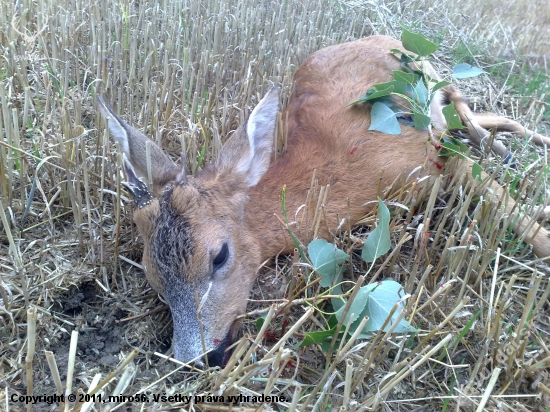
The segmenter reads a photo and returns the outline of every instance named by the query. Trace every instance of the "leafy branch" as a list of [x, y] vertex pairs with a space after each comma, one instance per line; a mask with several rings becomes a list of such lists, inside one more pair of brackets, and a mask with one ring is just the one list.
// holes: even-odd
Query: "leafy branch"
[[[426, 130], [433, 138], [433, 125], [430, 108], [437, 91], [451, 84], [449, 80], [440, 80], [431, 78], [428, 74], [419, 69], [437, 49], [436, 45], [421, 35], [403, 29], [401, 39], [404, 49], [414, 54], [395, 49], [391, 50], [392, 54], [401, 61], [401, 70], [393, 71], [394, 80], [373, 86], [361, 97], [350, 104], [372, 102], [371, 115], [371, 125], [368, 129], [394, 135], [401, 133], [400, 123], [414, 127], [418, 130]], [[458, 153], [462, 153], [466, 150], [466, 146], [462, 145], [449, 134], [449, 129], [460, 129], [464, 127], [455, 108], [453, 102], [441, 109], [447, 124], [447, 128], [441, 131], [441, 140], [437, 142], [436, 147], [442, 156], [452, 156]], [[470, 78], [486, 72], [481, 69], [464, 63], [454, 67], [452, 77], [457, 78]]]
[[[320, 344], [325, 351], [329, 351], [331, 340], [339, 330], [347, 330], [347, 335], [357, 338], [369, 338], [377, 331], [382, 330], [386, 331], [392, 326], [394, 333], [417, 332], [405, 319], [397, 320], [404, 307], [401, 299], [405, 296], [401, 284], [389, 279], [360, 287], [346, 313], [345, 308], [348, 301], [344, 298], [331, 298], [334, 312], [327, 321], [327, 329], [322, 331], [310, 332], [305, 333], [305, 337], [299, 346], [303, 346], [315, 343]], [[324, 239], [316, 239], [308, 244], [308, 255], [313, 267], [321, 278], [320, 286], [332, 289], [331, 295], [344, 295], [341, 287], [342, 279], [342, 270], [341, 266], [350, 256]], [[389, 229], [390, 219], [390, 212], [382, 200], [378, 199], [378, 225], [369, 235], [364, 244], [361, 256], [366, 263], [371, 263], [367, 273], [372, 269], [375, 260], [388, 252], [391, 246]], [[345, 339], [343, 331], [338, 337]], [[399, 310], [392, 310], [397, 303]], [[338, 327], [339, 323], [346, 328]], [[398, 320], [398, 325], [392, 325]], [[369, 318], [365, 323], [365, 317]]]

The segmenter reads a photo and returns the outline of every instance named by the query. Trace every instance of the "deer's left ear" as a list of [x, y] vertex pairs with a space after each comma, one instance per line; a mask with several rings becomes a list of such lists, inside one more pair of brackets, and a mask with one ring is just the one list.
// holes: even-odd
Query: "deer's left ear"
[[255, 186], [268, 169], [272, 154], [277, 115], [279, 111], [279, 92], [276, 87], [272, 87], [251, 113], [245, 127], [241, 127], [235, 134], [224, 146], [216, 162], [216, 167], [219, 173], [236, 172], [243, 175], [249, 187]]

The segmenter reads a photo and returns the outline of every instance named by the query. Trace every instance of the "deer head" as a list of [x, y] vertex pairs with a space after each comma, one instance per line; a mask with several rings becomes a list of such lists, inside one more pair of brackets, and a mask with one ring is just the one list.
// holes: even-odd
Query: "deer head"
[[[226, 347], [239, 327], [235, 322], [236, 317], [245, 312], [248, 296], [260, 262], [260, 249], [253, 232], [254, 228], [246, 224], [245, 211], [249, 188], [256, 185], [269, 167], [279, 103], [279, 91], [273, 87], [254, 109], [247, 122], [234, 133], [224, 146], [215, 162], [193, 176], [187, 174], [185, 162], [180, 168], [156, 145], [121, 119], [99, 98], [99, 109], [107, 121], [109, 129], [123, 151], [124, 167], [127, 177], [126, 187], [133, 196], [137, 206], [133, 217], [144, 243], [143, 262], [145, 273], [152, 287], [164, 296], [171, 310], [174, 326], [174, 350], [176, 359], [202, 363], [206, 350], [210, 366], [222, 364]], [[146, 144], [149, 144], [151, 182], [146, 183], [144, 177], [148, 175]]]

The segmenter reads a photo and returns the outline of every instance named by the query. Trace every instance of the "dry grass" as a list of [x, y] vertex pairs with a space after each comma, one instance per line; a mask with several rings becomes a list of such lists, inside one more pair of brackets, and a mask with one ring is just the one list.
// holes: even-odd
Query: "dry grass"
[[452, 25], [454, 29], [462, 33], [467, 39], [481, 38], [496, 54], [513, 58], [519, 53], [546, 62], [550, 54], [550, 32], [547, 28], [550, 24], [550, 15], [547, 2], [543, 0], [515, 0], [507, 1], [489, 0], [481, 2], [447, 2], [439, 0], [412, 1], [411, 8], [416, 9], [428, 10], [438, 9], [445, 17], [448, 24]]
[[[164, 393], [191, 396], [192, 404], [179, 404], [185, 410], [231, 410], [227, 403], [196, 403], [194, 396], [283, 395], [287, 401], [262, 405], [256, 402], [241, 403], [242, 410], [446, 410], [548, 410], [550, 378], [549, 268], [507, 231], [508, 218], [486, 204], [471, 208], [472, 191], [444, 178], [445, 199], [428, 193], [398, 194], [398, 188], [388, 189], [386, 196], [414, 208], [410, 214], [396, 207], [392, 225], [394, 243], [401, 248], [374, 271], [400, 281], [410, 295], [406, 317], [421, 330], [415, 337], [380, 333], [372, 339], [338, 346], [330, 358], [316, 346], [292, 349], [305, 331], [318, 330], [323, 324], [318, 308], [324, 297], [304, 298], [305, 278], [291, 258], [280, 258], [258, 279], [243, 329], [244, 333], [226, 369], [186, 373], [158, 353], [169, 352], [171, 329], [169, 313], [145, 281], [139, 266], [141, 242], [131, 222], [132, 206], [120, 184], [119, 159], [96, 110], [95, 94], [103, 94], [126, 120], [143, 129], [177, 159], [183, 145], [193, 172], [215, 157], [229, 131], [234, 130], [272, 82], [281, 87], [285, 104], [291, 92], [293, 71], [308, 54], [322, 47], [377, 33], [397, 35], [400, 22], [441, 38], [445, 56], [475, 38], [503, 60], [514, 58], [515, 52], [537, 54], [537, 70], [544, 70], [549, 34], [539, 29], [550, 19], [550, 9], [542, 2], [466, 4], [460, 11], [453, 2], [372, 2], [308, 0], [300, 2], [239, 1], [213, 2], [162, 1], [158, 2], [24, 0], [0, 3], [0, 220], [0, 410], [25, 410], [24, 403], [11, 401], [12, 395], [70, 393], [147, 394], [151, 403], [133, 402], [133, 408], [149, 410], [177, 402], [153, 403], [153, 395]], [[542, 84], [537, 96], [511, 97], [506, 87], [486, 80], [460, 85], [471, 93], [483, 96], [475, 105], [512, 116], [548, 131], [548, 82]], [[548, 199], [546, 154], [521, 141], [514, 147], [525, 171], [522, 197]], [[128, 409], [129, 405], [116, 403], [66, 404], [59, 408]], [[345, 249], [366, 236], [360, 231], [336, 241]], [[262, 313], [268, 317], [259, 333], [253, 321]], [[365, 272], [358, 261], [353, 261], [352, 279]], [[496, 61], [486, 54], [472, 56], [488, 65]], [[514, 10], [521, 10], [530, 24], [514, 17]], [[50, 407], [43, 401], [29, 409], [45, 410]], [[444, 72], [447, 59], [442, 52], [439, 67]], [[416, 240], [405, 242], [407, 232]]]

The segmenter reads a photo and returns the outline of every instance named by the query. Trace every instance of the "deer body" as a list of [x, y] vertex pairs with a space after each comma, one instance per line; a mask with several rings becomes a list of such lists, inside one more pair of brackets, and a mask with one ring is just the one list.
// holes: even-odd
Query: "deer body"
[[[435, 164], [444, 165], [444, 159], [440, 159], [425, 133], [420, 133], [413, 128], [403, 127], [400, 135], [390, 135], [367, 130], [370, 124], [370, 105], [347, 106], [375, 84], [392, 81], [392, 70], [399, 70], [400, 62], [383, 49], [377, 47], [379, 37], [370, 37], [357, 42], [343, 44], [322, 49], [311, 56], [301, 65], [295, 76], [295, 89], [283, 118], [288, 118], [287, 150], [284, 156], [272, 164], [258, 185], [250, 189], [250, 199], [248, 206], [249, 226], [263, 229], [253, 231], [261, 238], [262, 258], [268, 259], [280, 252], [290, 252], [294, 246], [284, 227], [273, 218], [273, 214], [281, 214], [280, 196], [282, 188], [285, 184], [288, 214], [292, 216], [304, 202], [314, 168], [320, 185], [331, 184], [331, 193], [325, 207], [329, 227], [334, 230], [339, 224], [337, 216], [341, 219], [346, 216], [349, 198], [351, 222], [355, 222], [368, 210], [362, 205], [370, 200], [376, 199], [378, 188], [387, 186], [401, 175], [407, 176], [415, 167], [423, 165], [428, 158], [427, 173], [441, 174]], [[381, 37], [396, 47], [401, 47], [401, 43], [394, 39]], [[326, 238], [326, 224], [320, 235]]]
[[[400, 135], [390, 135], [368, 130], [370, 123], [370, 104], [347, 106], [374, 85], [392, 80], [392, 71], [400, 69], [400, 62], [388, 52], [393, 48], [402, 48], [400, 41], [384, 36], [374, 36], [361, 40], [326, 48], [315, 53], [302, 64], [295, 75], [295, 89], [283, 116], [287, 121], [288, 136], [286, 154], [270, 165], [273, 137], [279, 104], [278, 92], [273, 88], [255, 108], [246, 124], [241, 126], [224, 146], [218, 159], [195, 176], [188, 176], [155, 145], [150, 146], [153, 170], [152, 197], [138, 175], [146, 176], [145, 145], [146, 137], [122, 121], [102, 103], [100, 108], [109, 121], [109, 128], [123, 149], [129, 189], [136, 198], [137, 208], [133, 217], [144, 241], [143, 263], [147, 277], [154, 288], [165, 296], [173, 314], [175, 357], [183, 361], [201, 361], [204, 351], [209, 352], [209, 365], [222, 364], [225, 349], [238, 327], [234, 319], [246, 310], [246, 302], [260, 263], [280, 253], [291, 251], [294, 246], [286, 230], [274, 214], [281, 215], [280, 193], [285, 184], [288, 216], [292, 216], [304, 203], [314, 168], [320, 185], [331, 184], [330, 196], [325, 206], [326, 224], [320, 226], [320, 237], [328, 237], [327, 227], [336, 230], [340, 219], [349, 215], [352, 224], [366, 213], [365, 203], [375, 199], [379, 188], [387, 187], [397, 179], [404, 179], [419, 166], [423, 166], [420, 175], [437, 176], [444, 172], [445, 159], [439, 157], [426, 132], [402, 125]], [[506, 128], [515, 132], [526, 133], [519, 124], [491, 115], [472, 114], [456, 89], [450, 85], [443, 92], [446, 98], [454, 101], [471, 134], [486, 133], [480, 125]], [[528, 235], [538, 256], [550, 256], [550, 239], [542, 228], [536, 235], [533, 230]], [[445, 127], [439, 98], [432, 103], [432, 119], [442, 131]], [[502, 194], [502, 188], [493, 183], [492, 190]], [[303, 238], [303, 228], [296, 228], [296, 236]], [[547, 137], [536, 135], [543, 143], [549, 143]], [[515, 228], [521, 232], [527, 226], [522, 223]], [[514, 206], [511, 200], [506, 210]]]

